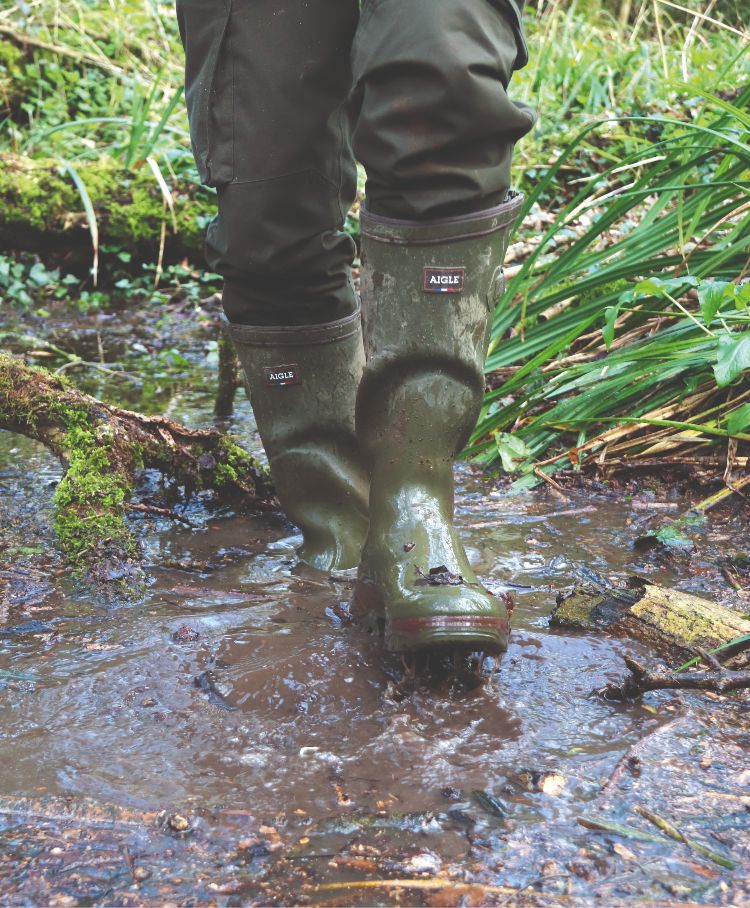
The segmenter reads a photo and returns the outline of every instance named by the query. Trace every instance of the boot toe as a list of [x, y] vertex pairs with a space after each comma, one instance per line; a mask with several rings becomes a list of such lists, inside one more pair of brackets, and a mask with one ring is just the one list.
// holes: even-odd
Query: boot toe
[[398, 607], [386, 609], [385, 643], [391, 652], [405, 652], [428, 649], [443, 648], [483, 651], [492, 654], [504, 652], [507, 648], [510, 629], [506, 610], [503, 604], [481, 588], [463, 586], [426, 590], [413, 600]]

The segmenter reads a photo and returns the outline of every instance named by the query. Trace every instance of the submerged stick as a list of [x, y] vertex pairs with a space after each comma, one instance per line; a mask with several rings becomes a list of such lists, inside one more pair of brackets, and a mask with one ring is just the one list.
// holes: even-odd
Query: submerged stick
[[658, 723], [650, 729], [622, 755], [609, 778], [602, 788], [597, 800], [597, 806], [605, 803], [614, 790], [625, 771], [629, 769], [634, 772], [641, 762], [641, 754], [649, 743], [652, 743], [654, 739], [671, 731], [684, 721], [684, 715], [679, 715], [666, 722]]
[[669, 840], [663, 836], [651, 833], [629, 825], [619, 823], [602, 818], [580, 816], [576, 818], [578, 824], [593, 831], [607, 832], [619, 836], [636, 840], [660, 843], [669, 843]]
[[728, 869], [734, 869], [738, 866], [736, 862], [718, 853], [687, 837], [681, 830], [668, 820], [660, 816], [646, 807], [640, 805], [635, 807], [636, 812], [653, 824], [671, 838], [683, 844], [715, 863]]
[[394, 880], [366, 880], [319, 884], [313, 887], [314, 892], [324, 892], [347, 891], [354, 889], [408, 889], [429, 891], [440, 890], [452, 890], [456, 892], [468, 892], [472, 890], [486, 894], [495, 894], [519, 897], [525, 896], [532, 899], [557, 902], [570, 902], [569, 897], [562, 895], [548, 895], [538, 892], [504, 886], [490, 885], [478, 883], [461, 882], [448, 879], [396, 879]]

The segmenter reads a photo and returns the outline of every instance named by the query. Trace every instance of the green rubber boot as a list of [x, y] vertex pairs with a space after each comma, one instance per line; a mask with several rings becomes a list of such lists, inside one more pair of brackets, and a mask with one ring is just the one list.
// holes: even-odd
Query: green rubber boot
[[354, 417], [356, 395], [364, 364], [360, 311], [328, 324], [294, 327], [266, 327], [224, 323], [241, 361], [258, 429], [266, 451], [277, 495], [285, 514], [302, 530], [303, 542], [297, 553], [302, 561], [320, 570], [341, 570], [357, 566], [368, 525], [368, 480], [355, 436]]
[[419, 222], [398, 221], [361, 211], [362, 253], [361, 289], [367, 362], [357, 401], [357, 433], [370, 470], [370, 526], [362, 557], [355, 599], [357, 611], [372, 611], [385, 617], [385, 643], [390, 652], [405, 652], [433, 648], [499, 653], [506, 650], [509, 628], [506, 606], [478, 583], [453, 525], [453, 462], [474, 429], [484, 394], [484, 367], [494, 306], [504, 290], [502, 265], [509, 237], [522, 203], [522, 195], [510, 192], [505, 202], [496, 208], [461, 217]]

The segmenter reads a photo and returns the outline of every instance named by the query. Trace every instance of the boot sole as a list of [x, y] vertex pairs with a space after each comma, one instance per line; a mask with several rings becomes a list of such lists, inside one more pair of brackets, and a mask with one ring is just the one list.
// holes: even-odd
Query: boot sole
[[510, 628], [507, 619], [497, 616], [456, 616], [394, 619], [386, 623], [385, 634], [385, 646], [391, 652], [407, 652], [431, 649], [460, 649], [466, 651], [481, 651], [491, 655], [497, 655], [507, 650]]

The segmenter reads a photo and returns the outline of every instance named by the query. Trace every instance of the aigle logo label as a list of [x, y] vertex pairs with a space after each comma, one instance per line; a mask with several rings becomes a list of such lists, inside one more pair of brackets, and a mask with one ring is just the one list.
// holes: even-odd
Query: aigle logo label
[[301, 383], [300, 371], [298, 365], [294, 364], [286, 364], [277, 366], [264, 368], [265, 381], [267, 385], [274, 387], [284, 387]]
[[461, 267], [442, 268], [436, 267], [424, 267], [423, 288], [424, 292], [433, 293], [458, 293], [464, 290], [465, 268]]

